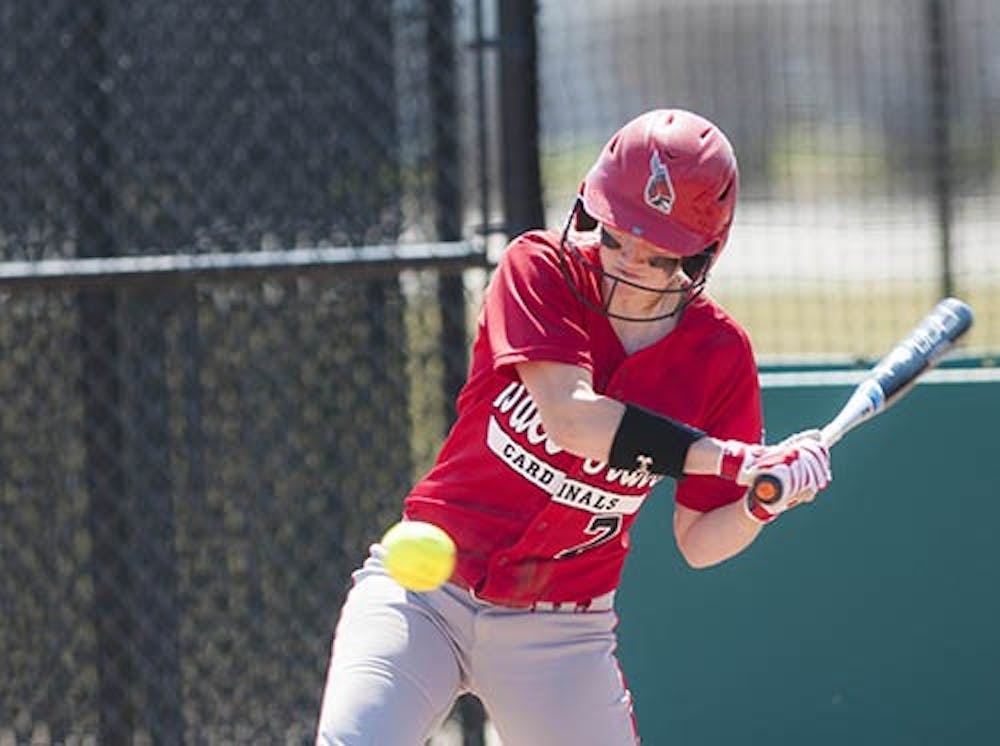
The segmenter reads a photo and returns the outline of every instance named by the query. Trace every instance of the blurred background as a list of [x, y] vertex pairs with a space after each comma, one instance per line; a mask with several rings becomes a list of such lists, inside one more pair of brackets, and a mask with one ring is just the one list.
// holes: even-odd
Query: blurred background
[[[991, 244], [1000, 220], [1000, 5], [990, 0], [220, 0], [47, 0], [35, 3], [0, 0], [0, 537], [0, 744], [305, 744], [313, 738], [332, 630], [354, 566], [398, 514], [402, 495], [434, 458], [465, 371], [467, 341], [490, 266], [509, 238], [532, 226], [561, 227], [586, 169], [621, 123], [648, 109], [669, 106], [696, 110], [726, 130], [739, 155], [743, 191], [731, 239], [709, 289], [749, 330], [764, 370], [836, 365], [859, 369], [884, 352], [943, 295], [957, 294], [975, 307], [978, 321], [955, 359], [990, 376], [1000, 347], [1000, 257]], [[484, 743], [484, 713], [474, 699], [464, 697], [437, 742]]]

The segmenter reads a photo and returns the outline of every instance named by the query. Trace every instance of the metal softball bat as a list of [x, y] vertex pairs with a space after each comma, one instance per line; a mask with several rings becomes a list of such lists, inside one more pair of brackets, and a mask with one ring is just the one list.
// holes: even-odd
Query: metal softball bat
[[[959, 299], [950, 297], [941, 300], [907, 336], [900, 341], [872, 368], [867, 376], [858, 384], [840, 410], [821, 430], [821, 440], [830, 448], [851, 430], [877, 416], [906, 395], [922, 376], [933, 368], [956, 342], [972, 327], [974, 316], [971, 307]], [[762, 475], [752, 484], [753, 496], [762, 503], [774, 503], [782, 497], [781, 481], [772, 476]]]

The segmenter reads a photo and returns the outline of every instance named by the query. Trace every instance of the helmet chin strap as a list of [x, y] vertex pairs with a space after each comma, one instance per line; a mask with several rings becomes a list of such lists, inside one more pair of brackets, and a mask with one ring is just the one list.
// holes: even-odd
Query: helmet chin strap
[[[559, 257], [561, 271], [575, 297], [592, 310], [608, 317], [631, 322], [652, 322], [680, 316], [689, 304], [703, 292], [707, 278], [707, 271], [682, 288], [655, 288], [643, 285], [605, 271], [602, 267], [585, 258], [575, 244], [570, 239], [569, 234], [574, 221], [582, 207], [582, 201], [578, 198], [568, 217], [562, 232], [559, 248]], [[662, 296], [673, 294], [685, 294], [672, 310], [662, 314], [645, 317], [631, 316], [611, 311], [610, 306], [615, 293], [621, 283], [637, 289]], [[613, 283], [608, 290], [603, 305], [599, 305], [585, 296], [570, 273], [569, 262], [570, 254], [578, 264], [601, 279], [607, 278]]]

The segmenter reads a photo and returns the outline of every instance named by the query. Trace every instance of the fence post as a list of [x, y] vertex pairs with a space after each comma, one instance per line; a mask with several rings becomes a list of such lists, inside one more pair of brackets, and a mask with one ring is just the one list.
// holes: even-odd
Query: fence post
[[139, 668], [133, 672], [132, 689], [140, 699], [136, 703], [136, 730], [148, 730], [155, 744], [182, 744], [184, 735], [180, 635], [179, 567], [176, 546], [176, 514], [170, 458], [169, 408], [170, 404], [167, 378], [167, 346], [164, 329], [169, 320], [172, 293], [151, 288], [120, 296], [122, 317], [130, 320], [120, 331], [125, 375], [121, 385], [121, 411], [139, 437], [126, 437], [124, 453], [128, 499], [124, 506], [130, 531], [127, 544], [117, 550], [125, 555], [132, 575], [130, 601], [137, 621], [130, 640]]
[[536, 20], [537, 0], [506, 0], [499, 3], [500, 65], [500, 95], [503, 195], [506, 232], [509, 238], [529, 229], [542, 227], [544, 222], [540, 174], [538, 139], [539, 124]]
[[930, 111], [930, 145], [933, 197], [938, 222], [941, 269], [940, 293], [944, 296], [952, 295], [954, 290], [952, 262], [953, 252], [953, 180], [951, 154], [950, 50], [948, 44], [947, 12], [943, 0], [925, 0], [926, 28], [927, 32], [928, 96]]
[[[133, 740], [134, 714], [129, 686], [135, 669], [131, 640], [136, 623], [129, 602], [131, 578], [128, 559], [121, 550], [128, 545], [129, 534], [124, 471], [118, 457], [124, 444], [123, 425], [116, 413], [121, 394], [119, 371], [120, 357], [116, 325], [117, 297], [113, 290], [82, 291], [78, 297], [84, 439], [86, 446], [84, 478], [89, 498], [88, 527], [93, 541], [91, 573], [93, 577], [96, 642], [98, 741], [102, 743], [129, 743]], [[107, 26], [106, 5], [98, 0], [76, 6], [79, 14], [76, 41], [78, 116], [76, 136], [77, 150], [77, 196], [78, 255], [86, 257], [109, 256], [112, 244], [110, 225], [113, 212], [112, 194], [109, 184], [111, 149], [108, 139], [109, 99], [102, 82], [109, 70], [102, 38]]]
[[[452, 0], [427, 0], [427, 44], [430, 75], [430, 106], [432, 137], [433, 186], [436, 240], [455, 241], [462, 239], [462, 209], [456, 63], [455, 24]], [[450, 424], [454, 418], [454, 400], [464, 381], [466, 362], [466, 320], [463, 276], [461, 271], [439, 273], [438, 297], [442, 321], [441, 336], [444, 370], [443, 390], [446, 421]]]
[[[438, 241], [460, 241], [462, 230], [462, 210], [460, 162], [459, 158], [455, 23], [452, 0], [427, 0], [427, 44], [430, 75], [430, 101], [432, 132], [433, 189], [435, 208], [435, 232]], [[445, 409], [445, 420], [450, 427], [455, 417], [454, 402], [464, 381], [466, 369], [466, 317], [463, 272], [440, 272], [438, 289], [441, 323], [440, 339], [443, 362], [443, 401]], [[485, 713], [479, 699], [465, 694], [458, 702], [464, 746], [483, 746]]]
[[[140, 729], [148, 729], [155, 743], [182, 743], [183, 735], [178, 610], [172, 505], [168, 464], [161, 461], [167, 452], [167, 409], [161, 310], [146, 297], [125, 306], [116, 290], [83, 290], [78, 298], [82, 388], [87, 449], [84, 470], [90, 500], [88, 521], [93, 543], [92, 567], [97, 648], [99, 741], [110, 743], [131, 743]], [[103, 2], [80, 4], [77, 33], [77, 194], [78, 256], [103, 257], [115, 255], [113, 169], [113, 152], [110, 140], [111, 104], [108, 82], [111, 70], [105, 47], [109, 11]], [[140, 421], [140, 430], [154, 441], [130, 443], [124, 425], [129, 419]], [[153, 375], [124, 378], [127, 360]], [[144, 380], [145, 392], [130, 396], [125, 385], [127, 380]], [[129, 354], [127, 341], [133, 336], [142, 349]], [[127, 328], [118, 323], [123, 317], [131, 320]], [[121, 457], [131, 454], [127, 467]]]

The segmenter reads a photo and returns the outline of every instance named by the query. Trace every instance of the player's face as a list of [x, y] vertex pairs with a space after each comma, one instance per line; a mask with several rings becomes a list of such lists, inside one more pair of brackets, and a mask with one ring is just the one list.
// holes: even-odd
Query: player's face
[[[656, 247], [643, 239], [612, 227], [603, 225], [599, 227], [600, 233], [600, 255], [604, 271], [635, 285], [639, 285], [649, 289], [662, 290], [675, 287], [681, 275], [681, 258]], [[623, 285], [617, 292], [627, 292], [631, 286]], [[637, 288], [631, 287], [638, 292], [647, 292]]]
[[[578, 199], [567, 218], [559, 245], [560, 266], [565, 280], [576, 297], [589, 308], [610, 318], [628, 322], [651, 322], [676, 317], [702, 292], [715, 245], [698, 255], [692, 257], [665, 250], [639, 236], [611, 225], [598, 223], [584, 210], [582, 198]], [[569, 270], [571, 260], [583, 271], [601, 280], [601, 301], [598, 305], [590, 299]], [[693, 268], [693, 275], [688, 273], [697, 259], [703, 260], [702, 266]], [[596, 247], [599, 261], [592, 257]], [[586, 247], [586, 254], [580, 249]]]

